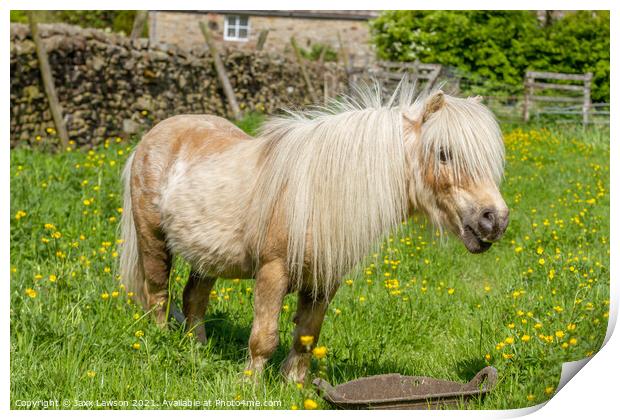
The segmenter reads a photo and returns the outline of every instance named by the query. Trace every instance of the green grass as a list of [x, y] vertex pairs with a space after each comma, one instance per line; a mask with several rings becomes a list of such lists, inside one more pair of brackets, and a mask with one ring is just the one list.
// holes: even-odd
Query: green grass
[[[525, 407], [547, 400], [557, 385], [562, 362], [579, 359], [598, 351], [605, 335], [609, 306], [609, 137], [605, 132], [576, 130], [509, 127], [506, 134], [508, 156], [506, 178], [501, 190], [511, 210], [511, 222], [503, 240], [483, 255], [470, 255], [458, 241], [450, 237], [444, 245], [420, 220], [409, 221], [399, 233], [390, 237], [360, 271], [350, 275], [329, 308], [319, 345], [328, 346], [327, 358], [313, 361], [312, 376], [323, 375], [332, 383], [340, 383], [364, 376], [392, 372], [436, 377], [465, 382], [488, 363], [500, 371], [496, 389], [484, 399], [474, 401], [471, 408], [494, 409]], [[241, 380], [252, 319], [252, 280], [220, 280], [206, 319], [209, 343], [199, 346], [178, 327], [162, 331], [128, 297], [115, 278], [117, 226], [121, 206], [119, 172], [133, 145], [113, 140], [91, 151], [66, 151], [55, 155], [38, 148], [11, 151], [11, 406], [19, 409], [18, 400], [122, 400], [161, 404], [165, 400], [275, 400], [287, 409], [309, 398], [328, 408], [309, 386], [300, 389], [281, 380], [277, 371], [291, 344], [292, 318], [296, 304], [293, 296], [287, 297], [280, 323], [280, 344], [263, 379], [255, 385]], [[178, 301], [189, 269], [178, 261], [171, 278], [174, 299]], [[260, 118], [243, 126], [250, 131]]]

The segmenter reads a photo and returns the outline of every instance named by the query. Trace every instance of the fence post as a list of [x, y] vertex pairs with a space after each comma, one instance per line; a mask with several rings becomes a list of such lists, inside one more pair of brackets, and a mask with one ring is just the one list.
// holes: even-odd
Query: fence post
[[301, 52], [294, 37], [291, 37], [290, 41], [294, 51], [295, 56], [299, 65], [306, 85], [311, 98], [314, 103], [317, 104], [319, 103], [319, 100], [307, 71]]
[[269, 29], [263, 29], [259, 34], [259, 35], [256, 46], [256, 51], [261, 51], [263, 48], [269, 33]]
[[200, 22], [199, 25], [209, 49], [210, 54], [213, 58], [216, 71], [229, 104], [233, 112], [234, 118], [238, 120], [243, 116], [237, 102], [223, 63], [218, 51], [216, 45], [211, 36], [210, 30], [205, 22]]
[[340, 31], [337, 31], [337, 37], [339, 45], [339, 51], [345, 67], [347, 74], [350, 73], [351, 69], [350, 64], [348, 52], [346, 47], [343, 41], [341, 36]]
[[138, 10], [136, 13], [133, 24], [132, 29], [130, 36], [130, 39], [132, 42], [141, 37], [144, 27], [148, 17], [148, 10]]
[[583, 121], [583, 125], [586, 126], [589, 122], [589, 114], [591, 106], [591, 85], [593, 73], [589, 72], [585, 74], [584, 83], [584, 94], [582, 111]]
[[28, 15], [31, 33], [32, 38], [34, 42], [41, 75], [44, 87], [56, 129], [62, 145], [65, 149], [68, 145], [68, 135], [62, 113], [62, 108], [59, 101], [55, 87], [50, 65], [45, 47], [39, 35], [38, 24], [35, 18], [34, 11], [29, 11]]
[[531, 72], [527, 70], [525, 81], [525, 90], [523, 112], [523, 118], [525, 122], [528, 122], [530, 118], [531, 96], [533, 95], [533, 78]]

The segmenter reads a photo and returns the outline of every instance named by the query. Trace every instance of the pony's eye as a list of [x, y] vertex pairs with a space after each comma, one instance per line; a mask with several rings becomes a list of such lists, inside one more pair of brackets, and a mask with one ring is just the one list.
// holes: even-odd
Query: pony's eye
[[450, 159], [451, 161], [451, 156], [450, 152], [445, 150], [444, 148], [440, 148], [439, 153], [439, 159], [441, 163], [446, 164]]

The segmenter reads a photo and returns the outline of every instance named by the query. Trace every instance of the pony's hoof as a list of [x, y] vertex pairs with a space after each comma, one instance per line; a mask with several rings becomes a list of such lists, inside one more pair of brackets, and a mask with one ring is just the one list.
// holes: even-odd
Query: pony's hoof
[[198, 343], [203, 345], [206, 344], [207, 340], [206, 334], [204, 330], [204, 329], [201, 331], [197, 331], [196, 334], [195, 338]]
[[285, 371], [284, 370], [281, 372], [286, 382], [293, 384], [297, 384], [299, 383], [303, 384], [305, 381], [307, 371], [301, 371], [297, 370]]
[[289, 356], [284, 363], [281, 369], [281, 373], [288, 382], [295, 383], [304, 383], [309, 366], [310, 360], [310, 356], [306, 354], [296, 354], [294, 355], [289, 355]]
[[165, 330], [168, 328], [168, 320], [166, 311], [165, 302], [161, 301], [152, 305], [152, 315], [155, 323], [160, 329]]
[[167, 330], [168, 328], [168, 321], [165, 316], [165, 312], [163, 315], [157, 314], [154, 315], [154, 321], [157, 327], [162, 330]]
[[198, 324], [192, 327], [188, 328], [187, 329], [187, 334], [191, 336], [200, 344], [205, 344], [207, 341], [206, 331], [204, 325], [202, 324]]
[[241, 381], [248, 384], [254, 385], [260, 382], [260, 380], [262, 376], [262, 371], [258, 370], [254, 370], [247, 368], [241, 373], [240, 377]]

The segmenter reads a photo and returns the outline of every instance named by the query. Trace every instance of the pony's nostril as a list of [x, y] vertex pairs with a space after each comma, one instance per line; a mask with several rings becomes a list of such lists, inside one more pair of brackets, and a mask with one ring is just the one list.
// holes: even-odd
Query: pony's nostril
[[487, 220], [492, 224], [495, 222], [496, 216], [495, 212], [488, 210], [490, 211], [485, 211], [482, 216], [482, 218]]
[[480, 230], [485, 233], [489, 233], [493, 231], [497, 223], [497, 212], [491, 209], [487, 209], [482, 212], [479, 222]]

